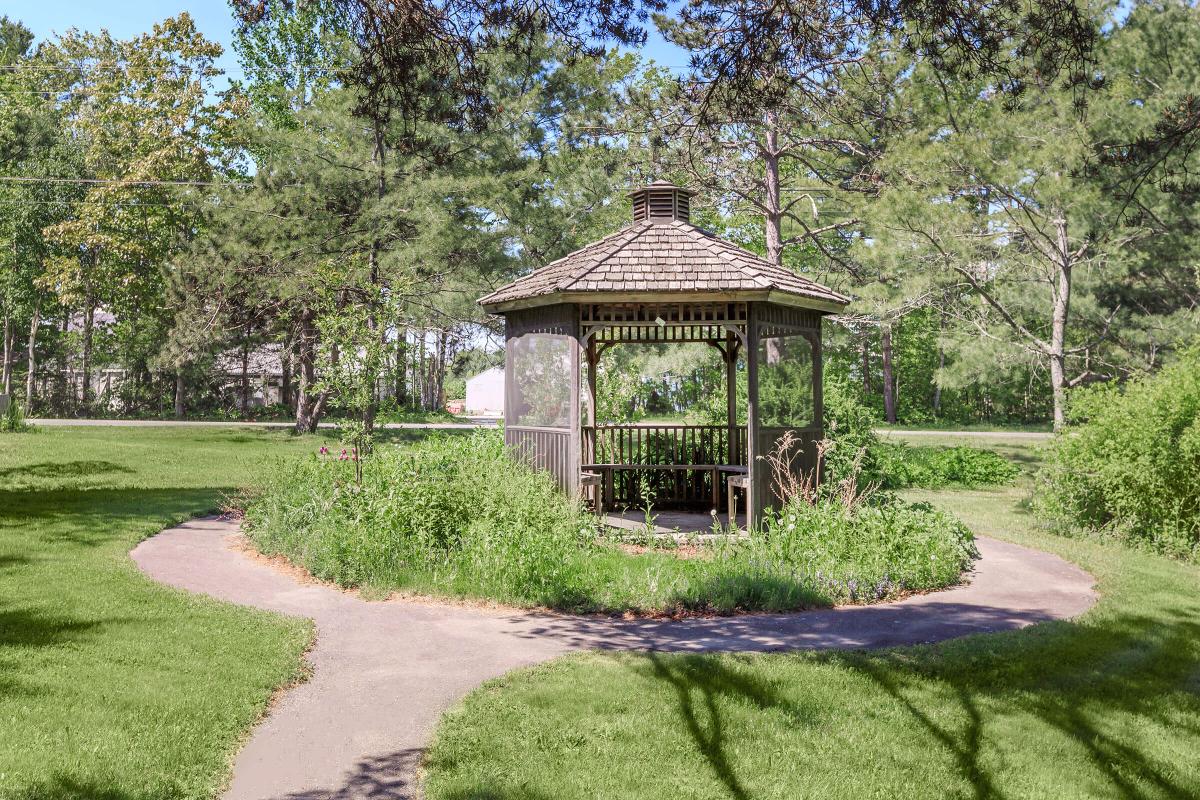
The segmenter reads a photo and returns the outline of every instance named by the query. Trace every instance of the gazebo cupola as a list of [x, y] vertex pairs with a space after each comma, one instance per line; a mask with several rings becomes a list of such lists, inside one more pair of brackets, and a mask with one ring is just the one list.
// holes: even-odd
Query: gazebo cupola
[[[793, 465], [798, 472], [815, 467], [815, 445], [821, 438], [821, 317], [843, 309], [849, 298], [690, 224], [691, 192], [663, 180], [630, 192], [632, 219], [628, 225], [481, 298], [485, 310], [505, 317], [506, 343], [505, 440], [515, 453], [537, 468], [549, 471], [566, 491], [579, 492], [582, 486], [601, 484], [593, 500], [602, 509], [637, 503], [636, 488], [652, 474], [669, 501], [706, 510], [723, 506], [732, 485], [747, 487], [747, 512], [752, 520], [776, 499], [769, 468], [761, 459], [790, 430], [798, 451]], [[596, 423], [595, 369], [604, 351], [612, 346], [655, 342], [703, 342], [719, 349], [726, 365], [727, 421], [722, 425], [620, 425]], [[738, 420], [736, 389], [739, 368], [747, 372], [746, 420]]]
[[689, 190], [674, 185], [667, 181], [659, 180], [647, 186], [634, 190], [627, 195], [632, 201], [633, 221], [668, 221], [675, 220], [690, 224], [690, 199], [693, 193]]

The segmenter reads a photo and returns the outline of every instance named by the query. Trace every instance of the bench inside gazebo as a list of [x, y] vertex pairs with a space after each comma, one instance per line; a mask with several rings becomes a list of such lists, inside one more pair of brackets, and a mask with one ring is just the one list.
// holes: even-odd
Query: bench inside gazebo
[[[484, 308], [505, 318], [505, 440], [516, 457], [552, 474], [564, 491], [585, 495], [600, 514], [640, 507], [645, 487], [652, 487], [655, 508], [725, 514], [739, 488], [745, 493], [745, 518], [754, 521], [779, 498], [772, 469], [760, 456], [776, 450], [785, 433], [792, 432], [791, 470], [798, 475], [815, 468], [816, 444], [821, 438], [821, 317], [844, 308], [849, 299], [690, 224], [690, 191], [660, 181], [630, 193], [634, 215], [631, 224], [480, 299]], [[597, 423], [596, 368], [609, 347], [653, 343], [704, 343], [718, 350], [725, 366], [726, 423], [715, 425]], [[746, 420], [738, 420], [738, 365], [746, 370]]]

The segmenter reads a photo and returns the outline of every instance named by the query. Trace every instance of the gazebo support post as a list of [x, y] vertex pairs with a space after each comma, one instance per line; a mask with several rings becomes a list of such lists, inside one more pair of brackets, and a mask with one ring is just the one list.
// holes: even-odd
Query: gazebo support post
[[728, 459], [731, 464], [738, 464], [740, 456], [738, 450], [737, 399], [736, 368], [739, 345], [738, 338], [730, 331], [726, 336], [726, 343], [723, 355], [726, 367]]
[[764, 500], [763, 492], [767, 487], [769, 481], [762, 478], [762, 464], [758, 463], [759, 435], [760, 422], [758, 404], [759, 400], [758, 381], [758, 350], [759, 334], [757, 321], [758, 317], [758, 303], [749, 303], [747, 311], [746, 336], [747, 390], [747, 444], [746, 463], [748, 470], [748, 486], [746, 502], [746, 530], [752, 530], [757, 526]]

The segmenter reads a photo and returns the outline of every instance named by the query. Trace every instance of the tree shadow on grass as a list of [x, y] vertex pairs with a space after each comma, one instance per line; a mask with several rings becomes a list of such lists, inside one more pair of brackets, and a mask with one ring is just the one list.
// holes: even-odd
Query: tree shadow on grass
[[54, 646], [68, 640], [76, 639], [108, 623], [104, 620], [86, 620], [63, 616], [57, 616], [39, 613], [30, 608], [20, 608], [0, 609], [0, 647], [29, 648]]
[[24, 556], [16, 555], [0, 555], [0, 572], [14, 570], [32, 564], [33, 560]]
[[79, 641], [110, 626], [127, 624], [135, 620], [125, 618], [85, 619], [59, 614], [44, 613], [32, 607], [0, 608], [0, 692], [0, 697], [38, 694], [36, 690], [17, 681], [13, 676], [21, 673], [17, 666], [34, 650], [53, 647]]
[[[1015, 797], [996, 765], [1006, 760], [987, 757], [989, 726], [1015, 716], [1028, 717], [1049, 736], [1022, 742], [1005, 739], [1001, 745], [1031, 752], [1064, 738], [1093, 768], [1068, 777], [1086, 795], [1089, 781], [1104, 785], [1106, 795], [1136, 800], [1196, 798], [1200, 793], [1195, 774], [1146, 743], [1127, 720], [1141, 718], [1180, 739], [1177, 753], [1187, 750], [1186, 736], [1200, 745], [1200, 725], [1187, 723], [1200, 717], [1200, 601], [1183, 608], [1159, 609], [1157, 615], [1124, 615], [1096, 622], [1051, 622], [1024, 630], [972, 636], [931, 646], [870, 651], [846, 650], [784, 657], [810, 659], [856, 673], [898, 705], [934, 745], [923, 759], [949, 758], [952, 771], [963, 781], [966, 795], [977, 799]], [[652, 652], [633, 658], [633, 667], [670, 685], [676, 695], [682, 726], [732, 799], [750, 798], [746, 780], [729, 756], [728, 727], [719, 710], [722, 695], [750, 702], [762, 710], [783, 710], [799, 725], [816, 718], [785, 695], [786, 686], [756, 679], [752, 659], [743, 671], [725, 655], [668, 655]], [[897, 736], [913, 736], [911, 729], [897, 729]]]
[[135, 470], [124, 465], [109, 461], [99, 460], [77, 460], [64, 462], [42, 462], [0, 469], [0, 480], [19, 478], [60, 479], [105, 474], [133, 474]]
[[[214, 511], [222, 505], [224, 499], [237, 493], [233, 488], [163, 488], [159, 489], [113, 489], [33, 491], [0, 491], [0, 539], [6, 535], [6, 528], [17, 535], [24, 544], [34, 537], [43, 542], [94, 547], [117, 541], [133, 545], [129, 538], [130, 529], [145, 529], [148, 520], [179, 521]], [[158, 530], [146, 530], [148, 535]]]
[[177, 796], [178, 790], [169, 794], [155, 791], [130, 792], [88, 780], [80, 780], [64, 774], [57, 774], [50, 779], [15, 790], [15, 794], [3, 794], [4, 800], [74, 800], [161, 800], [165, 797]]
[[[1115, 713], [1148, 720], [1180, 734], [1200, 739], [1200, 727], [1180, 724], [1180, 719], [1200, 715], [1200, 695], [1186, 687], [1198, 668], [1195, 643], [1200, 641], [1200, 615], [1181, 609], [1163, 611], [1160, 616], [1126, 615], [1094, 625], [1066, 622], [1049, 623], [1040, 630], [997, 635], [991, 642], [981, 636], [918, 652], [848, 653], [827, 656], [860, 673], [897, 702], [924, 729], [950, 753], [957, 773], [970, 785], [974, 798], [1003, 798], [1000, 777], [990, 774], [980, 761], [981, 742], [991, 714], [1027, 714], [1079, 748], [1115, 796], [1132, 800], [1196, 798], [1200, 787], [1186, 784], [1176, 764], [1164, 763], [1136, 739], [1119, 739], [1100, 723]], [[947, 697], [953, 697], [966, 724], [945, 725]]]
[[652, 667], [652, 676], [670, 685], [676, 694], [680, 712], [687, 732], [717, 778], [735, 800], [748, 800], [751, 796], [736, 772], [726, 751], [724, 723], [718, 702], [722, 697], [749, 702], [762, 711], [782, 711], [793, 725], [811, 725], [813, 720], [812, 715], [784, 698], [769, 684], [757, 679], [751, 671], [732, 669], [722, 660], [710, 657], [688, 656], [669, 658], [651, 651], [646, 657]]

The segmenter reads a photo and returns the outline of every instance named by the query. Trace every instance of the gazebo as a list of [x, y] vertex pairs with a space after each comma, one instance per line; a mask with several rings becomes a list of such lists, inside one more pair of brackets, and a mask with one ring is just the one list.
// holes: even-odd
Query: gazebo
[[[484, 296], [479, 302], [488, 312], [504, 316], [506, 338], [504, 436], [515, 456], [552, 475], [565, 492], [578, 493], [589, 487], [598, 513], [637, 504], [642, 490], [652, 478], [658, 508], [723, 509], [734, 487], [745, 488], [747, 520], [758, 520], [763, 510], [778, 501], [772, 468], [760, 457], [774, 450], [787, 431], [793, 433], [792, 470], [798, 474], [816, 467], [816, 444], [822, 437], [821, 362], [821, 317], [842, 310], [850, 299], [690, 224], [690, 192], [663, 180], [631, 192], [632, 224]], [[719, 350], [725, 366], [727, 418], [724, 425], [596, 424], [596, 366], [606, 350], [616, 345], [658, 343], [705, 343]], [[739, 356], [746, 373], [746, 419], [739, 421], [737, 396]]]

